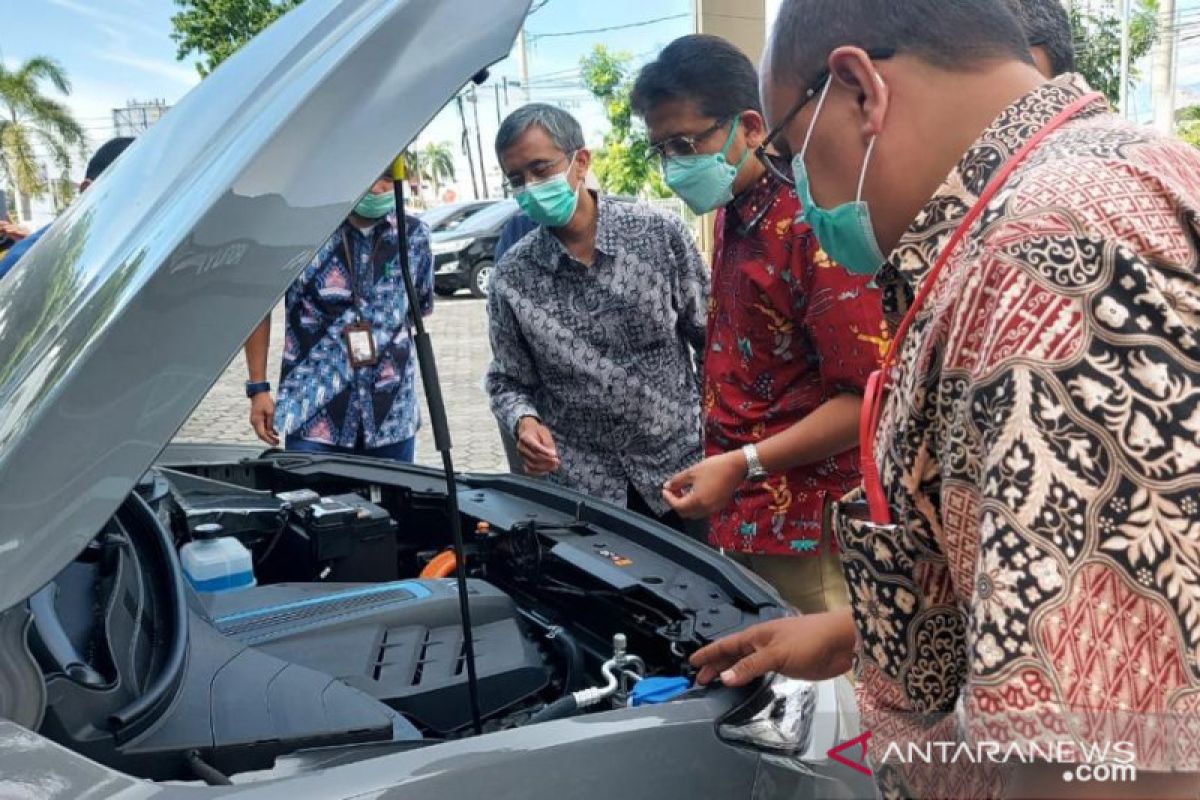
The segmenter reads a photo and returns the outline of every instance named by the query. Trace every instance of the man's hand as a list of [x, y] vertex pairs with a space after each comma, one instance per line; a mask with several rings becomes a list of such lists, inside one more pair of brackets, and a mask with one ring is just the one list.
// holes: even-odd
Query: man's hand
[[274, 426], [275, 403], [269, 392], [262, 392], [251, 398], [250, 422], [259, 439], [272, 446], [277, 446], [281, 443]]
[[662, 492], [663, 498], [680, 517], [691, 520], [707, 519], [729, 505], [737, 488], [746, 478], [747, 468], [745, 458], [739, 450], [706, 459], [700, 464], [676, 475], [667, 481]]
[[724, 686], [743, 686], [772, 671], [795, 679], [816, 680], [831, 679], [848, 671], [852, 667], [856, 637], [856, 632], [851, 610], [846, 610], [781, 619], [758, 625], [718, 641], [696, 652], [690, 659], [692, 665], [699, 669], [698, 683], [706, 684], [719, 676]]
[[18, 225], [9, 221], [0, 220], [0, 235], [9, 239], [15, 242], [19, 241], [27, 237], [28, 233], [25, 229]]
[[553, 438], [549, 429], [535, 417], [524, 417], [519, 421], [517, 449], [523, 460], [527, 474], [534, 477], [543, 477], [559, 469], [561, 464]]

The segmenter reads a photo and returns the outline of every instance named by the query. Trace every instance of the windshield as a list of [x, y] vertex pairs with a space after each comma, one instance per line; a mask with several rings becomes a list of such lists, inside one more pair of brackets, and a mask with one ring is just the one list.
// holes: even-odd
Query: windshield
[[496, 203], [475, 214], [458, 226], [453, 232], [457, 235], [482, 234], [502, 224], [516, 212], [518, 207], [514, 200], [508, 199]]
[[431, 209], [421, 215], [421, 219], [428, 225], [432, 233], [445, 232], [455, 230], [465, 221], [481, 211], [487, 208], [489, 204], [452, 204]]

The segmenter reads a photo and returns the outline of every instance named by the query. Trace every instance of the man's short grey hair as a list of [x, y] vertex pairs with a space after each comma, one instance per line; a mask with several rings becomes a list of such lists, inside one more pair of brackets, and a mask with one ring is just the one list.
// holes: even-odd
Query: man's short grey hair
[[527, 130], [536, 125], [543, 129], [557, 148], [566, 154], [571, 154], [585, 147], [584, 135], [580, 123], [568, 112], [555, 106], [539, 103], [533, 103], [523, 106], [510, 114], [502, 123], [496, 137], [495, 148], [498, 159], [502, 159], [504, 152], [512, 146]]

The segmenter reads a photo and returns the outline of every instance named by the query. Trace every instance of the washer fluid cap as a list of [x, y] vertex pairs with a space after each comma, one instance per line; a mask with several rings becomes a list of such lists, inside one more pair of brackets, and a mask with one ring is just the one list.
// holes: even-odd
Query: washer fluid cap
[[687, 692], [692, 687], [689, 679], [682, 677], [653, 677], [639, 680], [630, 693], [630, 705], [635, 707], [645, 705], [659, 704], [668, 702]]

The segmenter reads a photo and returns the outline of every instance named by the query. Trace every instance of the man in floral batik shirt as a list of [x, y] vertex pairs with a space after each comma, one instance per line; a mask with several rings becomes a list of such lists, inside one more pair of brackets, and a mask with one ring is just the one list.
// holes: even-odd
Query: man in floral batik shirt
[[633, 109], [644, 117], [667, 183], [698, 215], [716, 210], [715, 243], [703, 379], [706, 459], [670, 479], [663, 496], [682, 517], [710, 520], [710, 542], [770, 582], [794, 606], [807, 613], [846, 607], [848, 600], [827, 513], [831, 504], [859, 483], [858, 430], [864, 385], [879, 363], [884, 335], [879, 294], [826, 258], [808, 225], [796, 221], [800, 206], [794, 190], [772, 175], [754, 152], [767, 135], [754, 65], [734, 45], [717, 37], [693, 34], [674, 41], [640, 73], [633, 91]]
[[[839, 504], [836, 523], [854, 614], [823, 614], [764, 625], [697, 653], [700, 679], [740, 684], [769, 669], [808, 678], [835, 676], [857, 659], [858, 696], [876, 778], [886, 797], [1092, 797], [1110, 787], [1125, 797], [1196, 797], [1200, 786], [1200, 239], [1200, 153], [1119, 119], [1076, 75], [1044, 82], [1006, 5], [983, 0], [788, 0], [776, 25], [765, 88], [767, 115], [780, 126], [779, 149], [801, 156], [793, 162], [799, 190], [850, 219], [813, 217], [826, 250], [849, 268], [878, 269], [886, 310], [905, 317], [877, 422], [864, 428], [879, 479], [865, 469], [864, 492]], [[1046, 755], [925, 764], [898, 759], [892, 744], [1013, 745]], [[1116, 788], [1070, 780], [1082, 753], [1118, 743], [1137, 780]]]
[[[250, 378], [246, 391], [251, 400], [251, 423], [259, 439], [276, 446], [284, 436], [286, 449], [310, 452], [342, 452], [409, 462], [415, 457], [415, 438], [420, 422], [417, 399], [415, 354], [409, 330], [409, 299], [398, 266], [399, 241], [393, 179], [387, 173], [375, 182], [347, 219], [320, 249], [287, 293], [285, 339], [278, 402], [273, 401], [266, 378], [270, 316], [253, 332], [245, 347]], [[433, 265], [427, 225], [408, 216], [406, 232], [418, 312], [426, 316], [433, 310]]]

